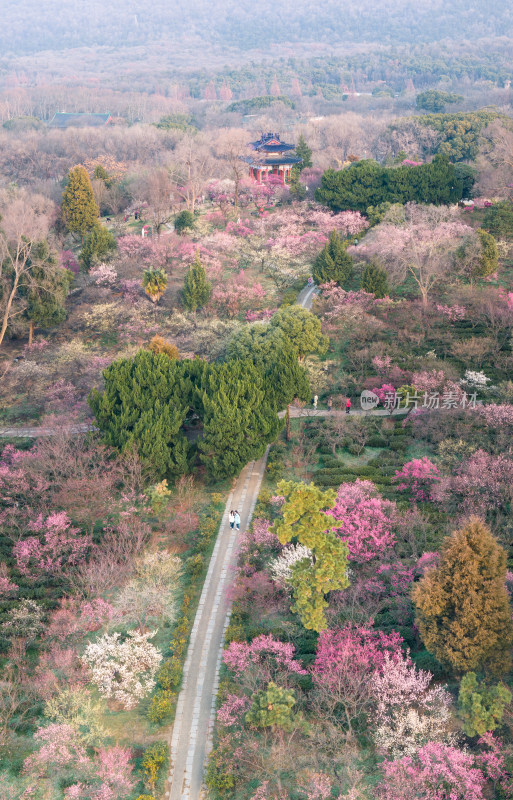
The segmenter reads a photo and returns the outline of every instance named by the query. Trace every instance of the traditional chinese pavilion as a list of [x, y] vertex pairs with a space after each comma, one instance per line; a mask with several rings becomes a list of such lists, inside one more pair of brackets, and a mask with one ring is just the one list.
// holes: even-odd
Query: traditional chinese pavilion
[[251, 177], [259, 183], [266, 182], [272, 175], [283, 183], [290, 182], [290, 174], [293, 166], [302, 162], [302, 159], [289, 153], [295, 149], [295, 144], [283, 142], [278, 133], [267, 132], [262, 134], [259, 140], [249, 144], [255, 154], [244, 158], [249, 165]]

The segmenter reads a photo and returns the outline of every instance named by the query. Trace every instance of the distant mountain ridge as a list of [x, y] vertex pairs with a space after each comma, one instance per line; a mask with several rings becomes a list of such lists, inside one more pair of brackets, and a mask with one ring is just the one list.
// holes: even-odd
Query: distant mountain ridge
[[137, 0], [92, 0], [72, 3], [61, 0], [9, 0], [0, 31], [0, 52], [5, 56], [11, 54], [21, 55], [49, 50], [63, 50], [81, 47], [115, 47], [146, 44], [164, 39], [176, 42], [200, 39], [207, 43], [246, 49], [285, 42], [316, 41], [332, 44], [340, 42], [376, 42], [394, 44], [433, 42], [445, 39], [471, 39], [487, 36], [513, 37], [513, 6], [509, 0], [497, 0], [493, 3], [477, 0], [424, 0], [423, 4], [410, 0], [361, 0], [356, 4], [347, 0], [324, 0], [313, 5], [307, 0], [283, 0], [279, 5], [271, 0], [261, 0], [257, 3], [241, 0], [155, 0], [153, 4], [143, 5]]

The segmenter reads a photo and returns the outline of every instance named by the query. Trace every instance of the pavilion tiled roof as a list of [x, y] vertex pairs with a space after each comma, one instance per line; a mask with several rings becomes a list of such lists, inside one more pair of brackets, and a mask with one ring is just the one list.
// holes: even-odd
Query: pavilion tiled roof
[[295, 149], [295, 145], [290, 143], [282, 142], [279, 133], [270, 133], [262, 134], [260, 139], [254, 142], [251, 142], [250, 145], [254, 150], [272, 153], [279, 153]]

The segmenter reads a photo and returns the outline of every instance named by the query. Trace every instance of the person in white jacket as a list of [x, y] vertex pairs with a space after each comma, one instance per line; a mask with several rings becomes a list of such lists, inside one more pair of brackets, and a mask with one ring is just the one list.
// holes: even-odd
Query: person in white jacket
[[232, 529], [234, 528], [235, 518], [235, 514], [233, 510], [231, 510], [229, 514], [229, 520], [230, 528]]
[[235, 509], [234, 519], [236, 530], [239, 531], [240, 529], [240, 523], [241, 519], [238, 511], [236, 510]]

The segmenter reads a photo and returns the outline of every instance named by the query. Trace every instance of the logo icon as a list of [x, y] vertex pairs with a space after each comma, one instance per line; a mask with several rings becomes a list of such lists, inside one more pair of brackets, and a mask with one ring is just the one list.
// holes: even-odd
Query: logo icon
[[380, 400], [378, 396], [373, 392], [369, 390], [364, 390], [360, 396], [360, 402], [361, 408], [365, 411], [370, 410], [374, 408], [378, 405]]

